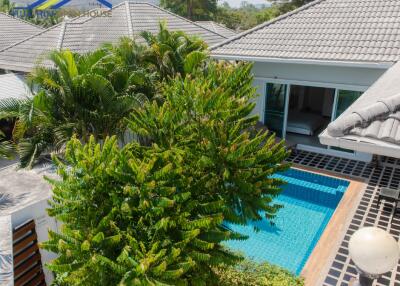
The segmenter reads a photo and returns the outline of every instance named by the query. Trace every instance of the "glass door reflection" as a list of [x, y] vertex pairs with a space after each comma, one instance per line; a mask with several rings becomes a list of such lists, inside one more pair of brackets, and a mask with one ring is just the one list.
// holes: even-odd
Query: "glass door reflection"
[[264, 118], [264, 123], [268, 129], [276, 133], [277, 136], [283, 138], [284, 136], [284, 131], [286, 102], [287, 98], [286, 97], [288, 85], [284, 84], [280, 84], [268, 83], [266, 89], [265, 111]]

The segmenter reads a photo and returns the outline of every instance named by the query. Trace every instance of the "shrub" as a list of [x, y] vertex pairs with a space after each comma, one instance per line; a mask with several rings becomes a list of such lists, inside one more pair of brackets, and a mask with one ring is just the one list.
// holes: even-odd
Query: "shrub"
[[156, 149], [142, 152], [137, 144], [131, 145], [132, 151], [127, 148], [119, 149], [116, 138], [107, 139], [103, 147], [95, 143], [93, 137], [87, 145], [83, 145], [76, 138], [68, 144], [66, 155], [67, 165], [57, 161], [59, 173], [63, 180], [59, 182], [52, 181], [54, 194], [49, 214], [64, 223], [61, 234], [50, 232], [50, 240], [42, 245], [45, 249], [58, 253], [59, 257], [47, 266], [55, 272], [57, 285], [148, 285], [185, 285], [189, 282], [194, 285], [204, 285], [211, 273], [210, 266], [224, 262], [230, 264], [237, 262], [238, 257], [221, 247], [218, 242], [235, 237], [221, 228], [223, 203], [219, 200], [212, 203], [203, 203], [193, 199], [189, 190], [183, 188], [189, 179], [182, 176], [184, 168], [181, 164], [181, 155], [179, 150], [162, 151]]
[[304, 281], [288, 271], [268, 263], [257, 263], [250, 260], [245, 260], [234, 266], [226, 266], [213, 268], [217, 277], [215, 285], [222, 286], [300, 286], [304, 285]]

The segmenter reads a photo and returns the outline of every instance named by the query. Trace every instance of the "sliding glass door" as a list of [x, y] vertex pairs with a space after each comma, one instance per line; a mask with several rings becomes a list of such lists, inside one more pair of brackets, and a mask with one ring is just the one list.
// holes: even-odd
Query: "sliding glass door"
[[361, 96], [362, 92], [358, 91], [344, 90], [337, 90], [337, 94], [336, 105], [334, 108], [334, 112], [332, 120], [334, 120], [337, 118]]
[[287, 92], [288, 86], [284, 84], [278, 84], [268, 83], [266, 87], [265, 113], [264, 116], [264, 123], [268, 128], [270, 130], [276, 133], [277, 136], [282, 138], [284, 137], [285, 121], [285, 114], [287, 102]]

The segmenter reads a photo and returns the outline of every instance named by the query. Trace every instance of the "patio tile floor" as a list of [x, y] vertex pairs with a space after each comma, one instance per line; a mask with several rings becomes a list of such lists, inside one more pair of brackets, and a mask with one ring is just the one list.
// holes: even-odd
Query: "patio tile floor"
[[[372, 226], [381, 228], [392, 234], [394, 238], [398, 241], [400, 236], [400, 213], [393, 218], [392, 224], [390, 224], [393, 214], [393, 210], [391, 206], [385, 204], [384, 201], [378, 208], [377, 203], [379, 191], [381, 187], [399, 188], [400, 182], [400, 160], [393, 158], [384, 157], [381, 162], [380, 166], [374, 166], [367, 163], [355, 160], [346, 159], [299, 150], [292, 153], [287, 161], [309, 167], [312, 167], [358, 178], [362, 178], [367, 182], [367, 187], [348, 228], [335, 257], [331, 265], [323, 286], [332, 286], [336, 285], [345, 286], [349, 285], [350, 280], [357, 275], [356, 269], [349, 256], [348, 247], [349, 240], [352, 234], [361, 227]], [[378, 286], [396, 286], [400, 285], [400, 263], [394, 271], [393, 271], [382, 276], [375, 284]]]

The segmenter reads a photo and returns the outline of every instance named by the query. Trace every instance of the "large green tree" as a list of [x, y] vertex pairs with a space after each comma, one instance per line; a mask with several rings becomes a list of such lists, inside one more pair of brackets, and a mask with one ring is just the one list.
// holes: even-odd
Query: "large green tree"
[[[229, 206], [224, 214], [226, 220], [236, 223], [245, 223], [249, 219], [259, 220], [265, 215], [271, 219], [277, 210], [276, 206], [271, 207], [272, 195], [280, 193], [280, 188], [267, 178], [276, 171], [285, 169], [286, 165], [279, 165], [288, 155], [282, 143], [275, 145], [275, 138], [265, 133], [256, 133], [254, 128], [258, 121], [258, 116], [249, 116], [256, 105], [252, 101], [256, 95], [252, 85], [253, 79], [251, 71], [252, 66], [248, 64], [234, 64], [222, 62], [218, 63], [210, 62], [205, 69], [194, 71], [183, 79], [178, 77], [164, 89], [165, 102], [161, 105], [150, 103], [143, 109], [135, 109], [132, 114], [129, 126], [133, 132], [148, 138], [153, 144], [164, 150], [174, 147], [186, 150], [193, 157], [188, 160], [194, 181], [199, 180], [204, 186], [198, 194], [202, 201], [209, 199], [214, 200], [213, 193], [220, 197], [226, 195], [224, 199]], [[269, 165], [271, 169], [264, 167]], [[263, 210], [263, 214], [258, 213]]]
[[195, 69], [183, 78], [179, 76], [167, 82], [163, 90], [164, 99], [162, 103], [148, 101], [143, 108], [135, 109], [128, 122], [132, 131], [148, 139], [149, 144], [131, 143], [120, 149], [115, 138], [105, 142], [103, 146], [96, 145], [93, 138], [86, 146], [76, 139], [69, 143], [66, 154], [65, 162], [57, 161], [61, 181], [51, 181], [54, 187], [54, 194], [49, 214], [63, 223], [62, 233], [50, 233], [50, 240], [42, 246], [60, 255], [49, 266], [56, 274], [56, 284], [63, 285], [213, 285], [217, 282], [213, 269], [220, 264], [235, 264], [240, 258], [224, 248], [221, 244], [225, 240], [246, 238], [225, 228], [223, 222], [245, 223], [249, 220], [273, 219], [280, 206], [272, 201], [280, 192], [281, 181], [271, 178], [270, 174], [287, 168], [279, 163], [288, 155], [282, 144], [275, 145], [274, 138], [265, 133], [253, 131], [258, 118], [249, 115], [255, 104], [251, 102], [256, 93], [252, 87], [251, 66], [242, 64], [211, 63], [204, 69]]
[[212, 19], [217, 10], [217, 0], [161, 0], [161, 6], [165, 7], [165, 8], [170, 10], [175, 13], [182, 16], [194, 21], [203, 20], [208, 20]]

